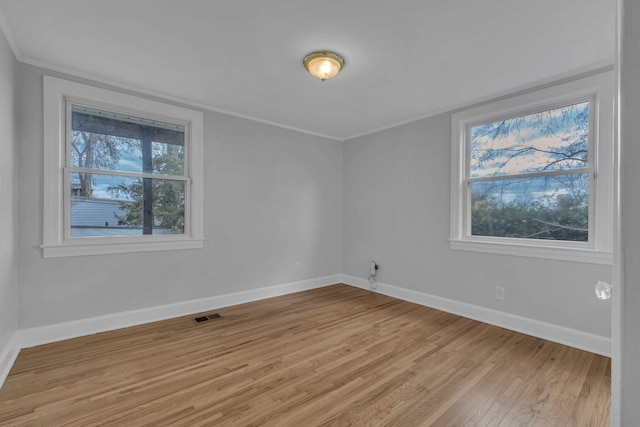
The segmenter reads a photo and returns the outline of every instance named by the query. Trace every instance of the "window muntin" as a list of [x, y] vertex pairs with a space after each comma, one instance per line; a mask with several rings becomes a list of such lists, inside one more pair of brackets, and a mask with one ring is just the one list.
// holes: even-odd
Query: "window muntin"
[[566, 105], [469, 126], [467, 135], [468, 149], [466, 188], [468, 204], [469, 226], [467, 232], [469, 236], [495, 237], [515, 239], [534, 239], [588, 242], [591, 217], [590, 194], [593, 190], [593, 170], [590, 166], [591, 153], [590, 144], [590, 100], [584, 100]]

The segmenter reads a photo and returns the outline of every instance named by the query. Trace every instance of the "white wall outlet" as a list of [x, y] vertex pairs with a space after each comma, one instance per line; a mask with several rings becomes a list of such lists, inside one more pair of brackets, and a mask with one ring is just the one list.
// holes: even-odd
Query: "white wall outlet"
[[296, 262], [296, 271], [301, 271], [302, 269], [302, 262]]
[[504, 301], [505, 299], [505, 288], [503, 287], [496, 286], [495, 289], [495, 299], [500, 301]]

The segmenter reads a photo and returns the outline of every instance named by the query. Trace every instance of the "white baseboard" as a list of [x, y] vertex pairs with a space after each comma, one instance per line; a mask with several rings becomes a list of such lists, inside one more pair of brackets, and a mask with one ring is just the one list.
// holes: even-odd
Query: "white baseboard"
[[172, 318], [215, 309], [298, 292], [326, 286], [340, 282], [341, 275], [329, 276], [228, 294], [218, 296], [135, 310], [78, 320], [19, 330], [21, 348], [25, 348], [93, 334]]
[[[389, 296], [479, 321], [576, 348], [608, 357], [611, 357], [611, 339], [609, 338], [572, 329], [491, 309], [394, 286], [377, 282], [377, 288], [373, 291]], [[369, 280], [347, 275], [342, 275], [342, 283], [371, 291]]]
[[3, 385], [18, 355], [21, 348], [19, 340], [19, 333], [15, 332], [0, 353], [0, 388]]
[[[0, 354], [0, 388], [19, 354], [20, 349], [93, 334], [196, 313], [322, 287], [338, 283], [343, 283], [370, 291], [370, 283], [365, 279], [340, 274], [229, 294], [95, 317], [20, 330], [15, 333]], [[385, 284], [379, 282], [375, 291], [385, 295], [415, 303], [555, 342], [610, 357], [611, 352], [611, 342], [609, 338], [473, 305]]]

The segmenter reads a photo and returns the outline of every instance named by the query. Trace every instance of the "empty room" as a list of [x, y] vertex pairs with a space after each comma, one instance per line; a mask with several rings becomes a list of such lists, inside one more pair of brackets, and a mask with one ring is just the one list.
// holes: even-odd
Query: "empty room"
[[634, 0], [451, 1], [291, 0], [272, 2], [220, 0], [0, 0], [0, 325], [0, 426], [636, 426], [640, 415], [640, 337], [634, 329], [640, 322], [640, 167], [640, 4]]

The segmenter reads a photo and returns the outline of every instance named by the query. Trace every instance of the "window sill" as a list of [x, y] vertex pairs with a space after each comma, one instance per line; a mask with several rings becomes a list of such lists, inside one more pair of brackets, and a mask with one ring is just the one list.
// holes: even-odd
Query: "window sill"
[[518, 244], [516, 243], [496, 242], [457, 240], [450, 240], [450, 249], [457, 250], [479, 252], [503, 255], [547, 259], [574, 262], [594, 264], [609, 265], [613, 265], [613, 255], [609, 252], [605, 252], [587, 248], [576, 248], [558, 247], [547, 245]]
[[147, 252], [177, 250], [194, 249], [199, 249], [203, 248], [203, 239], [173, 239], [164, 241], [128, 242], [72, 242], [56, 245], [45, 245], [41, 246], [44, 258], [72, 257], [76, 256], [99, 255], [127, 253]]

